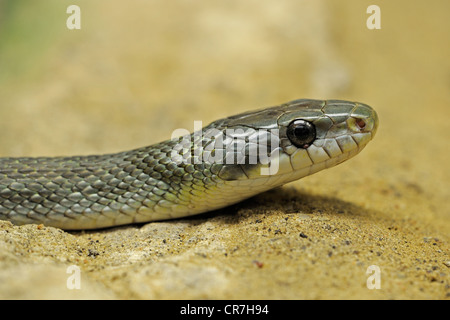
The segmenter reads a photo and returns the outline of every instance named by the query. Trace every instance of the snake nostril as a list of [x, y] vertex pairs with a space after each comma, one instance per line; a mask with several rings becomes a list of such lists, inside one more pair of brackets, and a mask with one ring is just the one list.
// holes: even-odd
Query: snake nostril
[[366, 127], [366, 123], [363, 119], [359, 118], [358, 119], [357, 117], [355, 122], [357, 126], [360, 130], [364, 129]]

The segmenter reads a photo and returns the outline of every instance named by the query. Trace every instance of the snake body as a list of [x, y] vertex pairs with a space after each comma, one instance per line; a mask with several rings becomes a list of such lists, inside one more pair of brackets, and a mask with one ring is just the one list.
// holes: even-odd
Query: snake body
[[377, 114], [372, 108], [365, 104], [340, 100], [315, 100], [301, 99], [279, 105], [218, 120], [190, 135], [125, 152], [103, 155], [60, 157], [38, 157], [0, 158], [0, 220], [8, 220], [18, 225], [34, 223], [68, 229], [90, 229], [177, 218], [196, 214], [224, 207], [262, 192], [333, 166], [346, 160], [359, 153], [373, 137], [378, 126]]

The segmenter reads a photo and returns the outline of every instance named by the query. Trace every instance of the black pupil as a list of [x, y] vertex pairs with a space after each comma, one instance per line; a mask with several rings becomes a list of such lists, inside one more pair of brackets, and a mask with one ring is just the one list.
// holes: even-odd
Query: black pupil
[[301, 125], [294, 128], [294, 134], [295, 136], [300, 138], [309, 135], [309, 130], [306, 125]]
[[301, 148], [305, 148], [309, 147], [316, 137], [316, 131], [314, 126], [312, 123], [302, 120], [295, 120], [287, 127], [287, 135], [290, 141], [296, 146]]

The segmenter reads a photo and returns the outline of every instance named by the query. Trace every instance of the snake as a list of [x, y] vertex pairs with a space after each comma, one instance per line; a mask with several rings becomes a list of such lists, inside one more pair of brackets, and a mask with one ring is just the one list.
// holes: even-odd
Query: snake
[[0, 158], [0, 220], [9, 221], [16, 225], [36, 224], [71, 230], [96, 229], [186, 217], [211, 211], [235, 204], [258, 194], [339, 164], [359, 153], [375, 135], [378, 125], [378, 116], [373, 108], [363, 103], [340, 100], [299, 99], [275, 106], [250, 111], [218, 120], [204, 127], [156, 144], [122, 152], [98, 155], [43, 157], [10, 157]]

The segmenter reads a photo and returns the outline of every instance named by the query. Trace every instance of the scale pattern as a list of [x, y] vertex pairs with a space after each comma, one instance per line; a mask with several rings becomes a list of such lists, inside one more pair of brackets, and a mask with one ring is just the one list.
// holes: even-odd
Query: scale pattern
[[[219, 120], [188, 136], [125, 152], [103, 155], [63, 157], [0, 158], [0, 219], [11, 221], [16, 224], [40, 223], [65, 229], [90, 229], [182, 217], [220, 208], [242, 200], [256, 194], [337, 164], [358, 153], [374, 135], [378, 124], [378, 119], [374, 110], [366, 105], [342, 101], [296, 100], [282, 105]], [[286, 137], [286, 127], [293, 119], [306, 119], [316, 124], [318, 139], [307, 149], [299, 149], [293, 146]], [[261, 175], [261, 169], [270, 167], [271, 163], [250, 163], [250, 156], [259, 146], [254, 139], [255, 135], [270, 142], [264, 151], [273, 163], [273, 153], [277, 153], [278, 169], [268, 175]], [[358, 129], [355, 125], [359, 119], [364, 119], [366, 127]]]

